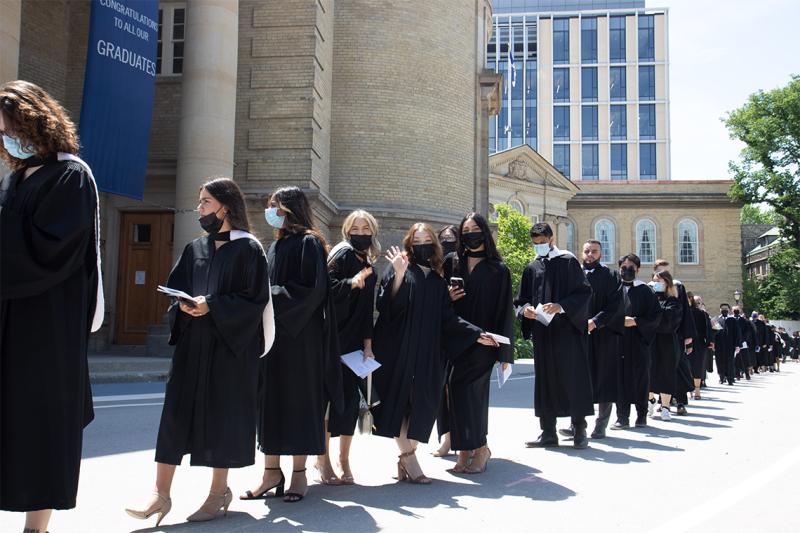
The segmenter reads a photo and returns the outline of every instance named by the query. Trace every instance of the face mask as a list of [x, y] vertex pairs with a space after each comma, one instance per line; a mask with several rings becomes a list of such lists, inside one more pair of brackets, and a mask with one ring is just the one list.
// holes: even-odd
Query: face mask
[[665, 286], [664, 282], [651, 282], [650, 285], [653, 290], [657, 293], [661, 293], [665, 292]]
[[537, 256], [545, 257], [549, 254], [550, 250], [550, 243], [545, 243], [543, 244], [534, 244], [533, 246]]
[[740, 315], [740, 311], [738, 310], [734, 310], [734, 316], [738, 317]]
[[354, 249], [360, 252], [363, 252], [369, 249], [372, 244], [372, 235], [349, 235], [349, 241]]
[[412, 250], [414, 258], [417, 264], [425, 266], [429, 266], [429, 262], [431, 258], [435, 255], [435, 249], [433, 244], [424, 244], [420, 245], [413, 245]]
[[268, 224], [276, 229], [280, 229], [284, 226], [285, 216], [281, 216], [277, 214], [278, 208], [276, 207], [271, 207], [265, 210], [265, 218]]
[[467, 249], [471, 249], [473, 250], [478, 248], [484, 244], [484, 238], [482, 232], [478, 231], [479, 232], [468, 232], [462, 234], [462, 241]]
[[12, 157], [23, 160], [31, 157], [36, 154], [35, 148], [31, 145], [23, 147], [20, 142], [19, 139], [3, 134], [3, 144], [5, 149]]
[[730, 310], [725, 309], [721, 310], [721, 314], [723, 317], [727, 317], [729, 313], [729, 311]]
[[596, 261], [589, 263], [588, 263], [584, 261], [583, 265], [585, 270], [591, 270], [595, 269], [600, 265], [600, 261]]
[[631, 282], [635, 279], [636, 275], [636, 271], [634, 267], [621, 267], [620, 273], [622, 280], [627, 282]]
[[203, 230], [212, 235], [218, 233], [223, 224], [224, 219], [220, 219], [216, 216], [218, 211], [201, 217], [198, 220]]
[[443, 241], [445, 242], [441, 242], [441, 244], [443, 251], [443, 255], [447, 255], [456, 251], [456, 242], [454, 241]]

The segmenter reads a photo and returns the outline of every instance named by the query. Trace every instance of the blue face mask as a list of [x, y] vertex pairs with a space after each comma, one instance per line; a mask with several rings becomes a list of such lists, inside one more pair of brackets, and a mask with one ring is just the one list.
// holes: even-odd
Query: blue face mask
[[3, 134], [3, 144], [6, 151], [14, 158], [24, 160], [30, 158], [36, 154], [35, 148], [31, 145], [23, 147], [20, 142], [19, 139]]
[[268, 224], [276, 229], [280, 229], [284, 226], [285, 216], [281, 216], [277, 214], [278, 208], [276, 207], [272, 207], [265, 210], [265, 218]]
[[549, 243], [546, 243], [542, 244], [534, 244], [534, 249], [537, 255], [537, 256], [544, 257], [548, 255], [550, 251], [550, 245]]
[[653, 290], [657, 293], [661, 293], [665, 292], [665, 286], [664, 282], [651, 282], [650, 285]]

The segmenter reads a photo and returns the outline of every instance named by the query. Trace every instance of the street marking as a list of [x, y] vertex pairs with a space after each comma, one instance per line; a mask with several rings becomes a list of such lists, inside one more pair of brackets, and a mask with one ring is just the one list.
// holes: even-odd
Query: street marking
[[[507, 381], [525, 380], [529, 379], [533, 379], [535, 377], [532, 373], [531, 375], [529, 375], [514, 377], [508, 378]], [[496, 383], [499, 381], [496, 379], [492, 379], [491, 381], [492, 383]]]
[[110, 405], [94, 406], [94, 409], [119, 408], [117, 407], [131, 407], [154, 406], [158, 406], [163, 405], [163, 402], [158, 402], [156, 403], [142, 403], [130, 404]]
[[140, 394], [103, 396], [95, 397], [93, 399], [95, 403], [100, 402], [126, 401], [143, 400], [164, 399], [166, 393], [150, 393], [148, 394]]

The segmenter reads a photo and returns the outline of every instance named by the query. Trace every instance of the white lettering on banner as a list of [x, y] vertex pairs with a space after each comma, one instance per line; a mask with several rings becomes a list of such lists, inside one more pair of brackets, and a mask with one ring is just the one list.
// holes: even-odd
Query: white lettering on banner
[[112, 43], [101, 39], [97, 43], [97, 53], [102, 56], [107, 57], [128, 65], [135, 69], [145, 72], [155, 78], [156, 72], [156, 66], [155, 62], [127, 49], [123, 48]]
[[100, 5], [111, 9], [119, 13], [124, 16], [128, 17], [137, 22], [142, 24], [149, 29], [158, 31], [158, 22], [140, 13], [134, 9], [126, 6], [122, 3], [116, 0], [100, 0]]

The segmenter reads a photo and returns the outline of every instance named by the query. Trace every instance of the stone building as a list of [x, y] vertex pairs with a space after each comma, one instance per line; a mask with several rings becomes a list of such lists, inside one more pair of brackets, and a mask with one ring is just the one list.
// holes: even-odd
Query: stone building
[[778, 227], [772, 226], [767, 226], [767, 229], [755, 239], [756, 245], [746, 252], [744, 261], [745, 273], [749, 279], [761, 279], [770, 275], [770, 266], [769, 261], [772, 256], [780, 251], [781, 243], [780, 231]]
[[[142, 344], [150, 326], [161, 322], [167, 301], [155, 291], [186, 242], [201, 233], [194, 212], [199, 186], [210, 175], [234, 176], [248, 197], [250, 216], [260, 237], [271, 238], [263, 217], [263, 198], [281, 185], [297, 185], [309, 193], [318, 224], [335, 239], [343, 217], [354, 208], [367, 208], [382, 221], [384, 242], [395, 243], [414, 220], [442, 225], [461, 218], [466, 211], [488, 209], [488, 117], [498, 112], [501, 75], [484, 70], [486, 46], [493, 26], [490, 0], [426, 1], [338, 0], [304, 0], [192, 0], [188, 2], [160, 2], [161, 37], [148, 167], [143, 201], [102, 194], [104, 273], [107, 291], [107, 318], [97, 343]], [[0, 0], [0, 81], [22, 78], [43, 86], [66, 106], [74, 119], [80, 116], [90, 11], [89, 0]]]

